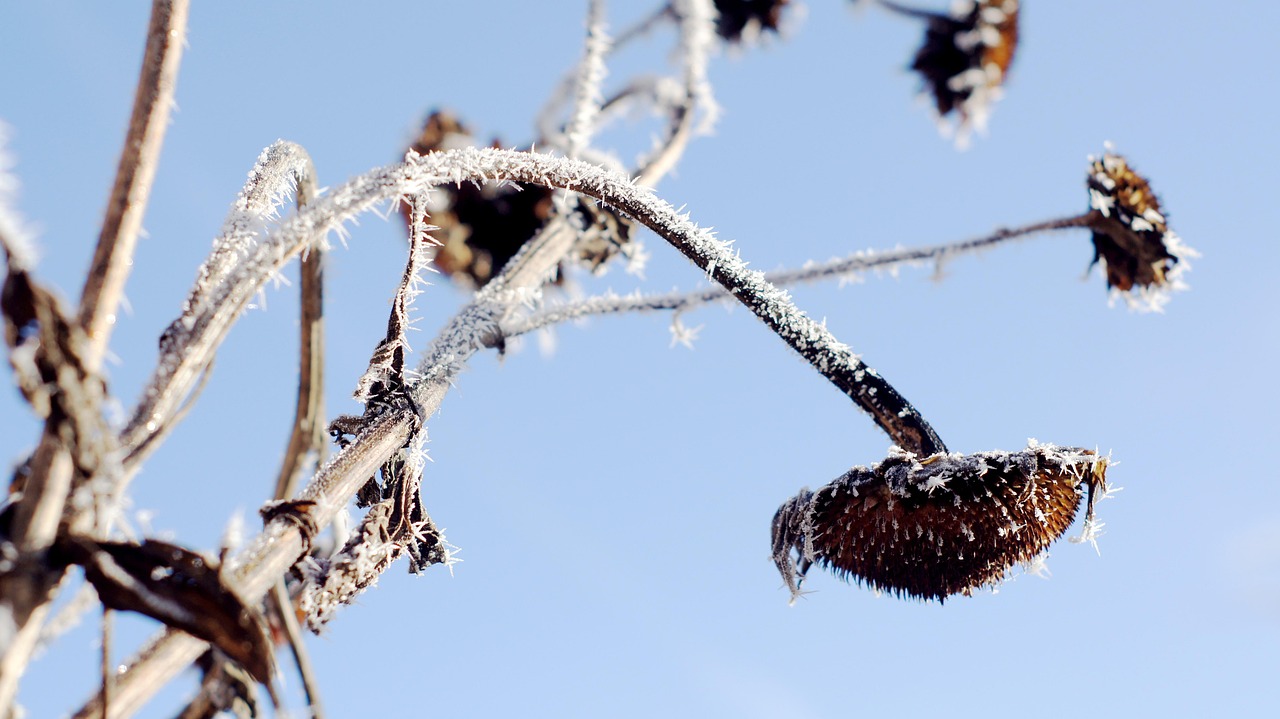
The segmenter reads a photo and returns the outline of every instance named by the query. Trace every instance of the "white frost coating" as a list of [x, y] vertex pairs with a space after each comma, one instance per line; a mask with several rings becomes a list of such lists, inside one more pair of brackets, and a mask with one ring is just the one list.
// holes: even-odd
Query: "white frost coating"
[[709, 57], [716, 44], [715, 24], [718, 14], [711, 0], [677, 0], [671, 4], [681, 19], [681, 50], [685, 65], [685, 81], [695, 105], [703, 111], [703, 119], [696, 130], [700, 133], [710, 133], [719, 115], [719, 108], [715, 100], [707, 75]]
[[[345, 223], [381, 203], [447, 183], [482, 180], [511, 180], [582, 192], [602, 200], [647, 225], [704, 268], [715, 262], [718, 280], [739, 287], [739, 296], [750, 299], [754, 313], [769, 320], [789, 343], [815, 357], [819, 367], [858, 363], [856, 358], [819, 325], [798, 310], [782, 292], [759, 273], [750, 271], [741, 259], [666, 203], [625, 177], [581, 161], [517, 151], [486, 148], [434, 152], [422, 157], [410, 152], [403, 163], [378, 168], [354, 178], [308, 204], [302, 211], [273, 227], [213, 289], [188, 321], [175, 324], [166, 342], [173, 350], [163, 355], [124, 434], [125, 451], [136, 448], [149, 437], [148, 422], [162, 427], [194, 385], [212, 352], [254, 294], [297, 253]], [[477, 302], [457, 328], [459, 336], [440, 345], [458, 361], [486, 336], [496, 333], [500, 313], [494, 311], [507, 287], [501, 282], [492, 282], [477, 294]], [[428, 365], [423, 370], [424, 379], [439, 375]]]
[[[1026, 231], [1004, 232], [981, 238], [920, 248], [906, 248], [883, 251], [865, 250], [821, 263], [809, 261], [799, 268], [763, 273], [762, 280], [778, 287], [835, 279], [842, 282], [861, 279], [863, 273], [906, 266], [923, 266], [932, 261], [940, 265], [956, 257], [978, 254], [1003, 243], [1066, 227], [1054, 227], [1052, 223], [1043, 223]], [[503, 331], [509, 336], [519, 335], [551, 325], [590, 316], [633, 312], [684, 311], [709, 303], [735, 299], [732, 294], [720, 285], [700, 290], [654, 294], [635, 293], [623, 296], [607, 294], [578, 301], [559, 304], [529, 315], [514, 318], [503, 324]]]
[[0, 121], [0, 241], [3, 245], [8, 263], [17, 270], [33, 270], [37, 257], [32, 237], [20, 214], [15, 208], [17, 192], [20, 184], [12, 171], [15, 164], [7, 149], [10, 132], [8, 126]]
[[263, 150], [249, 174], [246, 182], [225, 218], [221, 233], [214, 241], [214, 251], [199, 269], [195, 284], [184, 308], [184, 314], [196, 314], [200, 303], [207, 300], [210, 290], [224, 280], [240, 260], [248, 255], [257, 238], [266, 228], [268, 222], [277, 218], [280, 209], [297, 190], [300, 178], [310, 178], [314, 176], [311, 159], [304, 149], [295, 143], [279, 140]]
[[566, 134], [567, 145], [566, 154], [576, 159], [588, 147], [603, 100], [601, 88], [606, 74], [605, 57], [612, 45], [604, 29], [604, 0], [590, 0], [587, 20], [588, 28], [584, 56], [579, 66], [575, 86], [574, 112], [569, 122]]

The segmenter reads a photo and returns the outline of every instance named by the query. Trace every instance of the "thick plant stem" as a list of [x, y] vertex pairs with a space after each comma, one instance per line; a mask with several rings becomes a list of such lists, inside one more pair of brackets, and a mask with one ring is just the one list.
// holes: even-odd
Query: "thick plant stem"
[[[130, 124], [99, 241], [81, 296], [79, 319], [87, 338], [80, 357], [89, 373], [98, 371], [123, 293], [171, 109], [188, 14], [188, 0], [154, 0], [144, 58]], [[20, 677], [32, 649], [59, 573], [32, 571], [27, 592], [6, 596], [3, 603], [12, 626], [4, 630], [10, 639], [0, 651], [0, 712], [6, 712], [12, 706]], [[54, 516], [54, 531], [64, 508], [72, 470], [66, 449], [55, 445], [52, 434], [46, 432], [38, 449], [33, 467], [45, 474], [31, 476], [29, 486], [43, 488], [39, 499], [29, 496], [23, 501], [39, 507], [40, 515]], [[18, 552], [37, 557], [53, 538], [53, 534], [19, 521], [14, 531]], [[38, 603], [27, 606], [23, 598]]]

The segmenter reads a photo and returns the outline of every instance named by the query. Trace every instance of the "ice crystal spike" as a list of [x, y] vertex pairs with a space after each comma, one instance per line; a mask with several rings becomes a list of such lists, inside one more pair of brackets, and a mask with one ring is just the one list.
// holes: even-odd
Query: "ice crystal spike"
[[1179, 276], [1189, 267], [1185, 258], [1196, 255], [1194, 251], [1182, 244], [1180, 238], [1168, 228], [1166, 217], [1146, 178], [1135, 172], [1123, 156], [1113, 153], [1109, 149], [1099, 158], [1091, 158], [1087, 183], [1091, 209], [1098, 215], [1091, 225], [1095, 251], [1093, 264], [1103, 261], [1109, 289], [1123, 293], [1130, 305], [1140, 309], [1159, 309], [1168, 299], [1168, 290], [1184, 288]]
[[905, 8], [889, 2], [883, 4], [901, 13], [924, 18], [928, 21], [923, 44], [916, 54], [911, 67], [921, 75], [933, 99], [940, 119], [954, 113], [958, 116], [957, 141], [963, 144], [972, 128], [984, 132], [991, 105], [999, 98], [1017, 48], [1019, 3], [1015, 0], [959, 0], [948, 14], [938, 14]]
[[1034, 444], [1017, 453], [997, 451], [971, 454], [938, 454], [923, 459], [897, 450], [875, 467], [856, 467], [818, 491], [805, 490], [780, 507], [773, 520], [773, 558], [795, 597], [808, 568], [816, 563], [847, 579], [852, 578], [875, 590], [906, 597], [940, 600], [998, 583], [1012, 567], [1032, 561], [1072, 525], [1083, 496], [1087, 493], [1086, 524], [1093, 521], [1094, 501], [1106, 491], [1106, 460], [1091, 450]]

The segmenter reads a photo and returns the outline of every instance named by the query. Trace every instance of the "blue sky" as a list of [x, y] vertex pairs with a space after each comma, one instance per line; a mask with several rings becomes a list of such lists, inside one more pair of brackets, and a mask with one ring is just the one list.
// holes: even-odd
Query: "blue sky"
[[[669, 346], [668, 316], [630, 316], [559, 328], [553, 356], [530, 344], [503, 360], [479, 356], [431, 423], [424, 502], [464, 562], [412, 578], [398, 565], [311, 644], [331, 715], [824, 717], [872, 714], [987, 716], [1262, 715], [1280, 705], [1280, 474], [1267, 458], [1277, 435], [1277, 242], [1275, 99], [1268, 94], [1280, 9], [1270, 3], [1025, 2], [1020, 52], [988, 133], [962, 153], [940, 138], [907, 64], [922, 35], [919, 24], [835, 0], [812, 0], [789, 12], [783, 37], [714, 58], [710, 78], [724, 112], [714, 135], [698, 139], [658, 194], [731, 240], [754, 268], [775, 269], [871, 248], [933, 244], [1086, 210], [1085, 161], [1109, 140], [1152, 182], [1175, 230], [1203, 255], [1163, 315], [1139, 315], [1109, 304], [1086, 231], [1059, 233], [950, 263], [943, 282], [919, 268], [850, 285], [796, 288], [795, 299], [914, 401], [954, 451], [1022, 448], [1029, 437], [1113, 452], [1112, 481], [1126, 489], [1100, 506], [1101, 551], [1062, 542], [1051, 548], [1049, 580], [1026, 576], [944, 606], [892, 599], [817, 573], [794, 608], [768, 557], [770, 516], [793, 493], [884, 458], [889, 440], [743, 309], [703, 308], [683, 321], [704, 326], [694, 350]], [[543, 100], [580, 54], [585, 2], [384, 3], [360, 12], [343, 3], [196, 3], [173, 116], [128, 294], [132, 308], [113, 335], [110, 389], [129, 407], [156, 359], [156, 338], [175, 313], [258, 151], [280, 137], [307, 147], [325, 186], [398, 158], [431, 107], [451, 107], [483, 137], [526, 142]], [[39, 230], [40, 276], [74, 298], [92, 250], [132, 99], [148, 12], [141, 4], [16, 3], [0, 11], [0, 117], [9, 125], [23, 212]], [[134, 482], [133, 509], [149, 511], [154, 528], [195, 547], [212, 548], [233, 511], [252, 513], [271, 489], [293, 409], [296, 300], [286, 287], [235, 326], [200, 403]], [[379, 337], [405, 257], [401, 223], [367, 215], [328, 261], [329, 414], [358, 411], [349, 395]], [[72, 710], [95, 684], [96, 628], [92, 618], [32, 666], [20, 697], [35, 717]], [[650, 235], [653, 260], [643, 283], [619, 271], [579, 281], [582, 292], [698, 286], [702, 274]], [[18, 458], [38, 433], [14, 391], [0, 394], [0, 456]], [[466, 297], [442, 278], [418, 300], [422, 347]], [[620, 57], [609, 75], [617, 83], [639, 68], [670, 70], [669, 32]], [[629, 162], [658, 126], [637, 118], [599, 138]], [[149, 619], [120, 619], [120, 655], [155, 630]], [[143, 714], [169, 716], [195, 679], [190, 675]], [[616, 29], [648, 4], [610, 3]]]

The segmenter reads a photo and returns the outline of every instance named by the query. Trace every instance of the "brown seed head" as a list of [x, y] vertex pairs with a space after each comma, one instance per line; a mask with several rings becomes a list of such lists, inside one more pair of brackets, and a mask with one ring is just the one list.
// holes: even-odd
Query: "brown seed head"
[[1071, 525], [1086, 489], [1090, 495], [1086, 520], [1092, 523], [1094, 499], [1105, 490], [1106, 459], [1089, 450], [1033, 444], [1023, 451], [936, 455], [923, 459], [898, 451], [873, 468], [857, 467], [817, 491], [803, 491], [778, 509], [773, 522], [773, 557], [795, 597], [808, 567], [816, 563], [844, 578], [853, 578], [872, 588], [903, 596], [937, 600], [998, 583], [1013, 566], [1035, 559]]
[[1185, 257], [1195, 255], [1169, 228], [1157, 198], [1146, 179], [1133, 170], [1126, 159], [1108, 150], [1101, 158], [1091, 158], [1087, 182], [1091, 209], [1096, 212], [1096, 219], [1091, 225], [1095, 250], [1093, 262], [1103, 261], [1109, 287], [1139, 299], [1138, 305], [1157, 310], [1167, 299], [1165, 290], [1179, 288], [1178, 275], [1186, 269]]

